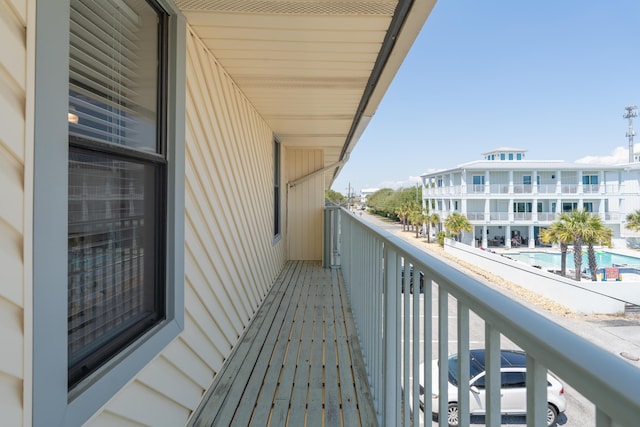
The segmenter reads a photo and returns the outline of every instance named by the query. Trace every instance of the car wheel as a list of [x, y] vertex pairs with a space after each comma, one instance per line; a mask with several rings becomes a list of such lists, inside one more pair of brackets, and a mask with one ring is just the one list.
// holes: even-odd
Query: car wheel
[[548, 404], [547, 413], [547, 426], [551, 427], [552, 426], [556, 425], [558, 415], [558, 411], [553, 404]]
[[447, 415], [447, 419], [449, 427], [457, 427], [459, 424], [459, 415], [457, 403], [449, 403], [448, 408]]

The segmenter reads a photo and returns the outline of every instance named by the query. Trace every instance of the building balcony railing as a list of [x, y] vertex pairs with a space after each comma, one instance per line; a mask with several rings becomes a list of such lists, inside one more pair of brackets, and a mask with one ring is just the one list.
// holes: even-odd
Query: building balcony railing
[[531, 221], [533, 218], [533, 213], [529, 212], [514, 212], [513, 215], [513, 219], [516, 221]]
[[467, 212], [466, 216], [468, 220], [473, 221], [484, 221], [486, 216], [485, 212]]
[[509, 218], [509, 214], [508, 212], [500, 211], [493, 211], [491, 212], [490, 213], [490, 220], [493, 221], [507, 221]]
[[489, 193], [493, 195], [506, 194], [569, 194], [573, 195], [578, 194], [591, 194], [589, 195], [603, 194], [612, 195], [620, 193], [620, 186], [617, 184], [585, 184], [581, 185], [577, 184], [541, 184], [537, 185], [523, 184], [513, 184], [511, 192], [509, 184], [470, 184], [465, 186], [464, 192], [461, 185], [430, 188], [424, 194], [429, 195], [466, 194], [484, 194], [488, 186]]
[[[640, 418], [640, 370], [611, 353], [581, 338], [548, 319], [457, 269], [454, 265], [444, 262], [401, 239], [370, 224], [343, 210], [326, 225], [340, 230], [338, 239], [330, 243], [339, 257], [365, 363], [368, 381], [380, 425], [432, 425], [432, 411], [447, 414], [448, 399], [439, 399], [436, 408], [432, 405], [431, 384], [436, 383], [433, 393], [446, 397], [448, 384], [448, 369], [440, 369], [437, 375], [432, 368], [431, 359], [447, 360], [450, 353], [458, 353], [460, 363], [453, 367], [459, 378], [458, 411], [463, 425], [467, 425], [470, 409], [469, 360], [468, 356], [475, 330], [470, 319], [480, 318], [482, 344], [472, 344], [484, 348], [488, 354], [486, 394], [490, 403], [486, 415], [487, 425], [500, 426], [500, 362], [501, 336], [506, 338], [527, 353], [527, 404], [526, 417], [528, 426], [547, 426], [547, 372], [552, 371], [595, 406], [594, 426], [598, 427], [635, 426]], [[426, 396], [420, 393], [421, 385], [426, 385]], [[413, 293], [400, 291], [409, 289], [413, 280]], [[416, 292], [419, 280], [423, 293]], [[446, 418], [442, 417], [440, 425], [446, 425]], [[451, 336], [458, 336], [451, 345]]]
[[537, 215], [538, 221], [543, 222], [551, 222], [555, 221], [558, 215], [554, 212], [538, 212]]
[[514, 184], [513, 187], [513, 193], [515, 194], [519, 194], [532, 193], [533, 189], [532, 185], [528, 184]]

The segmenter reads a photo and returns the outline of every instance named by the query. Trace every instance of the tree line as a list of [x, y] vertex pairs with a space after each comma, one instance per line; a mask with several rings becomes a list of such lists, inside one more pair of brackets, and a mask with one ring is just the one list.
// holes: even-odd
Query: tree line
[[[605, 226], [601, 217], [583, 209], [561, 213], [557, 220], [548, 227], [541, 229], [539, 238], [543, 243], [559, 245], [561, 253], [561, 275], [566, 276], [566, 258], [569, 246], [573, 245], [575, 276], [575, 280], [580, 280], [582, 272], [582, 252], [585, 245], [591, 280], [597, 281], [597, 260], [595, 246], [599, 245], [612, 246], [613, 230]], [[427, 238], [430, 243], [432, 227], [438, 227], [441, 221], [439, 214], [429, 212], [429, 206], [422, 207], [421, 187], [410, 187], [396, 190], [384, 188], [370, 195], [367, 199], [367, 209], [372, 213], [401, 222], [403, 231], [408, 231], [413, 227], [417, 238], [421, 229], [425, 226]], [[452, 237], [459, 241], [462, 231], [472, 231], [473, 227], [469, 220], [462, 214], [454, 212], [447, 216], [443, 224], [445, 230], [438, 231], [438, 242], [443, 246], [445, 237]], [[626, 228], [640, 233], [640, 209], [626, 216]], [[326, 198], [337, 203], [343, 202], [345, 197], [330, 189]]]

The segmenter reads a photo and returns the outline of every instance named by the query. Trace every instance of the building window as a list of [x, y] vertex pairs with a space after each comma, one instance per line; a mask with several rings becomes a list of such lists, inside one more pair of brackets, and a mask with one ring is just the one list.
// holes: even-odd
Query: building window
[[438, 178], [437, 181], [437, 187], [439, 188], [443, 187], [443, 180], [442, 178]]
[[501, 153], [500, 156], [500, 160], [505, 160], [505, 153]]
[[508, 155], [508, 159], [511, 160], [515, 159], [514, 158], [514, 157], [513, 153], [509, 153]]
[[485, 183], [485, 176], [483, 175], [475, 175], [472, 177], [473, 183], [473, 185], [484, 185]]
[[531, 185], [532, 181], [531, 176], [523, 176], [523, 184], [526, 185]]
[[593, 212], [593, 202], [584, 202], [583, 205], [583, 209], [587, 212]]
[[575, 210], [577, 210], [577, 202], [563, 202], [562, 205], [562, 212], [571, 212]]
[[281, 197], [280, 183], [281, 177], [281, 151], [280, 142], [274, 138], [273, 143], [274, 174], [274, 237], [278, 237], [281, 232], [281, 205], [280, 201]]
[[117, 9], [99, 0], [89, 1], [71, 0], [70, 27], [68, 203], [68, 385], [71, 389], [165, 318], [166, 280], [165, 276], [167, 196], [166, 115], [163, 106], [166, 102], [167, 15], [146, 1], [123, 0]]
[[521, 153], [517, 153], [516, 155], [516, 159], [518, 160], [522, 160], [522, 155]]
[[583, 175], [582, 178], [582, 182], [584, 185], [588, 185], [592, 184], [593, 185], [597, 185], [598, 183], [598, 176], [596, 175]]
[[63, 0], [59, 2], [39, 2], [35, 11], [34, 62], [43, 65], [34, 67], [33, 134], [32, 286], [31, 311], [33, 357], [31, 363], [30, 414], [32, 426], [83, 425], [164, 350], [184, 330], [185, 154], [186, 20], [169, 0]]
[[514, 202], [513, 207], [513, 211], [517, 213], [531, 213], [532, 211], [532, 203], [530, 202]]

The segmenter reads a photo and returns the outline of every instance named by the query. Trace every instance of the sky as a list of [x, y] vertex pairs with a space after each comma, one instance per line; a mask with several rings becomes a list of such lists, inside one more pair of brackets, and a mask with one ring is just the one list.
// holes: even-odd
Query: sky
[[[421, 174], [481, 159], [481, 153], [500, 147], [513, 147], [527, 150], [527, 160], [559, 160], [597, 163], [628, 162], [628, 121], [623, 118], [626, 106], [640, 104], [640, 0], [548, 0], [526, 1], [502, 0], [439, 0], [434, 8], [372, 119], [331, 188], [346, 195], [351, 187], [352, 194], [359, 194], [361, 189], [415, 187]], [[640, 143], [640, 115], [634, 122], [636, 142]]]

